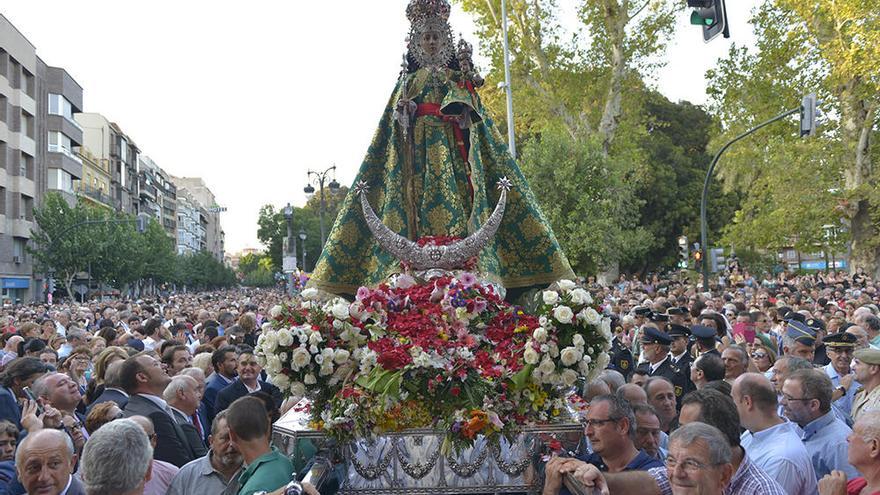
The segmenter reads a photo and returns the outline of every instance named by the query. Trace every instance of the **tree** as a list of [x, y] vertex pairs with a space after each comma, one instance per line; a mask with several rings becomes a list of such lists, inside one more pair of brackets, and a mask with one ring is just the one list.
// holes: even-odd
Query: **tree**
[[746, 197], [733, 225], [726, 230], [725, 240], [749, 247], [770, 249], [790, 245], [806, 250], [828, 245], [827, 227], [844, 225], [852, 242], [851, 268], [864, 268], [880, 277], [880, 241], [877, 230], [878, 211], [877, 174], [873, 165], [873, 142], [876, 132], [880, 77], [880, 33], [878, 0], [818, 0], [812, 3], [789, 0], [766, 0], [751, 18], [756, 30], [757, 51], [735, 46], [717, 68], [709, 72], [712, 111], [725, 125], [719, 143], [770, 117], [798, 104], [803, 93], [814, 89], [825, 104], [822, 134], [806, 142], [799, 141], [794, 125], [767, 128], [724, 156], [720, 171], [727, 186], [742, 191]]

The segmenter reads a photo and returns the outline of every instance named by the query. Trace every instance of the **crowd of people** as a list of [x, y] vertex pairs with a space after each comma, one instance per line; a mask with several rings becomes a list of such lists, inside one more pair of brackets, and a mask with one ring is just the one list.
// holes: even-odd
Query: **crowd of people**
[[755, 278], [735, 270], [709, 293], [680, 282], [655, 278], [647, 282], [622, 278], [614, 286], [600, 287], [591, 280], [586, 281], [613, 319], [614, 332], [611, 365], [583, 391], [590, 404], [586, 420], [586, 448], [576, 456], [552, 458], [546, 467], [544, 494], [568, 493], [578, 483], [612, 493], [671, 494], [872, 495], [880, 490], [880, 286], [863, 274], [850, 275], [841, 273]]
[[[584, 398], [590, 403], [581, 450], [576, 456], [552, 458], [545, 467], [544, 494], [569, 493], [579, 483], [620, 493], [815, 494], [880, 494], [880, 287], [867, 276], [838, 273], [754, 278], [734, 272], [709, 291], [675, 279], [628, 280], [625, 276], [609, 287], [582, 280], [614, 324], [610, 367], [583, 389]], [[217, 293], [181, 294], [150, 300], [7, 306], [0, 314], [0, 494], [250, 494], [282, 490], [298, 467], [271, 445], [271, 425], [292, 405], [261, 369], [253, 350], [270, 309], [284, 299], [282, 292], [237, 290]], [[303, 493], [319, 493], [306, 484]]]

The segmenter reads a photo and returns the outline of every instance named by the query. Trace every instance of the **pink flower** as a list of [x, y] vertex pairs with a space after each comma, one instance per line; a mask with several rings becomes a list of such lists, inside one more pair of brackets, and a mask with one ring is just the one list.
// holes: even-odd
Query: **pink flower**
[[472, 273], [466, 272], [461, 274], [458, 278], [458, 280], [465, 289], [471, 287], [477, 283], [477, 279]]
[[357, 301], [361, 301], [366, 298], [370, 296], [370, 291], [368, 288], [364, 287], [360, 287], [357, 291], [356, 298]]

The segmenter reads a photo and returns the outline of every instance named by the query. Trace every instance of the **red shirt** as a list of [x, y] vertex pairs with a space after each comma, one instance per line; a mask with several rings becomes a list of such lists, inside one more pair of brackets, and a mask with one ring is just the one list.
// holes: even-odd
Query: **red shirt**
[[[860, 478], [855, 478], [847, 482], [847, 495], [860, 495], [862, 490], [867, 486], [867, 481], [862, 477], [858, 477]], [[873, 492], [875, 493], [865, 495], [880, 495], [880, 492]]]

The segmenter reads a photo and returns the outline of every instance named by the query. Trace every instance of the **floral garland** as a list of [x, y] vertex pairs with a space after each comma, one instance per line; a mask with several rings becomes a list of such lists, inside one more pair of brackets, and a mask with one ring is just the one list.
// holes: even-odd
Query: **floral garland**
[[271, 309], [272, 327], [259, 336], [256, 354], [274, 384], [288, 395], [311, 398], [312, 426], [341, 441], [413, 428], [439, 428], [448, 432], [448, 445], [458, 448], [469, 446], [479, 434], [494, 440], [500, 435], [511, 437], [521, 426], [570, 419], [567, 391], [580, 380], [587, 380], [607, 366], [611, 335], [609, 319], [602, 319], [588, 291], [564, 279], [539, 295], [534, 315], [503, 301], [496, 288], [468, 271], [420, 281], [406, 274], [373, 289], [361, 287], [354, 302], [338, 298], [320, 304], [316, 290], [304, 290], [299, 300]]

